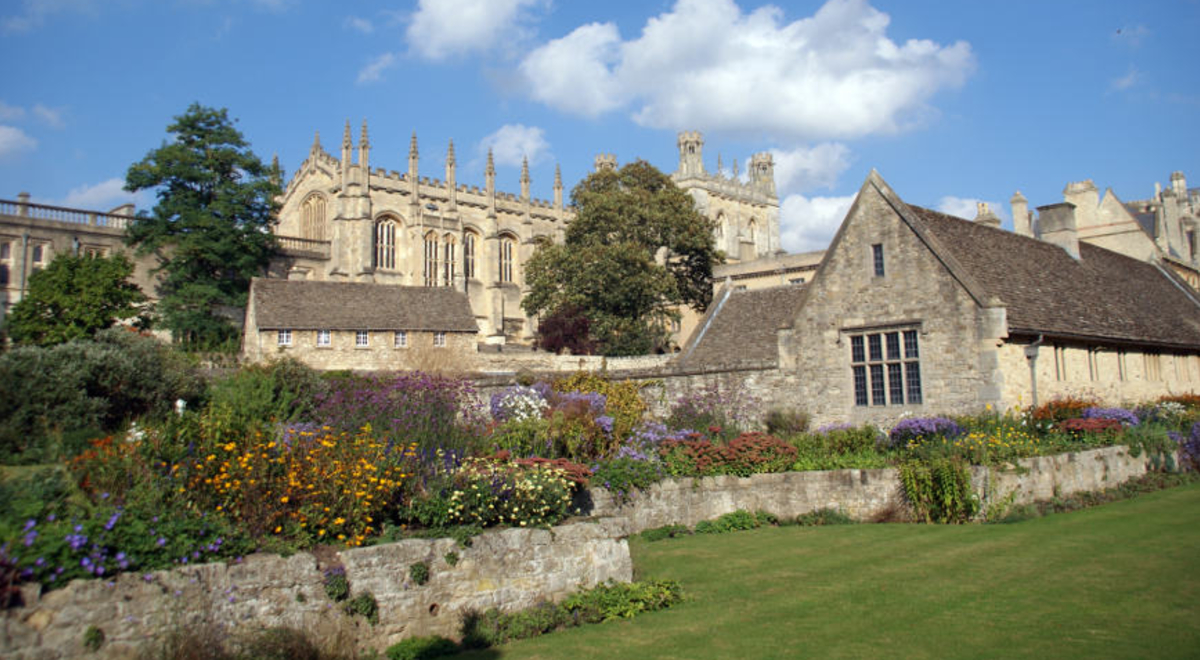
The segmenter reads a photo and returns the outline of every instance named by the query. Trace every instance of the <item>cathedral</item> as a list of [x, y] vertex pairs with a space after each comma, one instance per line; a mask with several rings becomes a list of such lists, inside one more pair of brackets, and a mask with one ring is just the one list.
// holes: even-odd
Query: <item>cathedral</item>
[[[299, 166], [283, 193], [276, 231], [283, 253], [271, 266], [270, 277], [284, 279], [449, 288], [466, 293], [484, 343], [531, 343], [537, 323], [519, 307], [524, 291], [523, 266], [541, 242], [560, 241], [575, 211], [563, 202], [563, 184], [557, 167], [552, 201], [531, 198], [528, 163], [523, 164], [519, 193], [496, 191], [494, 159], [488, 154], [483, 186], [459, 184], [453, 141], [447, 146], [443, 180], [422, 175], [416, 134], [411, 139], [406, 172], [371, 168], [367, 126], [365, 121], [356, 146], [349, 123], [345, 126], [339, 159], [326, 152], [317, 136], [305, 161]], [[679, 166], [671, 178], [694, 198], [698, 209], [716, 222], [716, 244], [730, 262], [747, 261], [779, 253], [779, 202], [775, 191], [773, 161], [769, 153], [753, 154], [745, 180], [734, 165], [732, 175], [706, 172], [703, 160], [703, 136], [697, 132], [683, 132], [678, 135]], [[596, 168], [617, 167], [616, 158], [607, 154], [596, 157]]]

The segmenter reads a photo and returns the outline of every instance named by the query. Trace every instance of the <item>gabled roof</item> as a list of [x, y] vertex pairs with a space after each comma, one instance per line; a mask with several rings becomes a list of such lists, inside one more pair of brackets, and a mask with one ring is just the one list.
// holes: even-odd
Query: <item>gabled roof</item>
[[734, 290], [726, 288], [715, 296], [708, 312], [689, 340], [676, 364], [684, 369], [711, 366], [764, 365], [777, 363], [778, 358], [777, 330], [790, 326], [804, 289], [803, 285], [790, 285], [752, 290]]
[[1161, 265], [1141, 261], [1095, 246], [1080, 242], [1081, 260], [1075, 260], [1057, 245], [904, 203], [874, 170], [863, 187], [878, 191], [981, 306], [1004, 305], [1010, 334], [1045, 334], [1091, 340], [1200, 349], [1200, 301], [1183, 282]]
[[289, 280], [256, 278], [252, 281], [251, 292], [255, 321], [258, 329], [396, 330], [462, 332], [477, 332], [478, 328], [466, 293], [440, 287], [411, 287], [379, 284]]

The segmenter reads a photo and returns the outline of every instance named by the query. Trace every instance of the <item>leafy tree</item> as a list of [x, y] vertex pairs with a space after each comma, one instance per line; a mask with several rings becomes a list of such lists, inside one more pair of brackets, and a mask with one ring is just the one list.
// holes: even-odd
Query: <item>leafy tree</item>
[[109, 257], [83, 256], [61, 252], [44, 268], [29, 276], [27, 293], [11, 310], [8, 320], [8, 331], [14, 343], [46, 346], [93, 336], [98, 331], [112, 326], [116, 321], [136, 316], [146, 298], [137, 285], [127, 280], [135, 268], [129, 259], [120, 254]]
[[578, 214], [567, 228], [563, 245], [541, 245], [526, 266], [526, 282], [531, 289], [521, 304], [529, 314], [547, 314], [547, 319], [587, 318], [587, 329], [599, 352], [609, 355], [645, 354], [666, 345], [668, 321], [678, 317], [677, 307], [685, 305], [701, 311], [710, 303], [712, 267], [723, 260], [713, 241], [714, 224], [695, 209], [692, 198], [659, 170], [639, 159], [616, 170], [604, 170], [590, 174], [571, 193]]
[[166, 129], [174, 137], [128, 169], [125, 188], [129, 192], [155, 188], [158, 202], [150, 214], [143, 213], [129, 227], [126, 240], [142, 254], [153, 254], [158, 258], [163, 279], [160, 288], [159, 312], [176, 340], [197, 348], [218, 348], [235, 338], [240, 330], [230, 320], [228, 310], [246, 305], [250, 278], [264, 271], [277, 245], [268, 228], [277, 209], [275, 198], [280, 194], [278, 169], [264, 165], [229, 119], [226, 111], [193, 104]]

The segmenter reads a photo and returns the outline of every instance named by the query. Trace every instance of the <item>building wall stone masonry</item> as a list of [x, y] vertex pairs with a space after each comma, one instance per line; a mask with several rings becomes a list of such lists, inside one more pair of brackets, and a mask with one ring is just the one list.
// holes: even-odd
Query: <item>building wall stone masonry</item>
[[[630, 581], [634, 575], [626, 537], [644, 530], [670, 524], [692, 525], [739, 509], [768, 511], [784, 519], [824, 508], [838, 509], [865, 521], [904, 507], [895, 469], [765, 474], [744, 478], [730, 476], [665, 480], [619, 504], [604, 489], [592, 489], [580, 498], [589, 502], [593, 521], [564, 524], [550, 529], [505, 529], [477, 536], [470, 548], [460, 548], [451, 539], [417, 540], [339, 551], [331, 560], [303, 552], [287, 557], [257, 554], [235, 564], [214, 563], [142, 574], [121, 574], [110, 580], [75, 580], [63, 589], [40, 594], [36, 584], [24, 587], [25, 605], [0, 613], [0, 656], [10, 660], [54, 660], [87, 656], [99, 659], [131, 658], [164, 631], [207, 624], [223, 626], [222, 635], [283, 625], [306, 631], [320, 639], [342, 639], [360, 649], [383, 649], [406, 637], [435, 634], [458, 637], [462, 613], [494, 607], [511, 612], [609, 580]], [[1149, 458], [1131, 456], [1127, 447], [1118, 446], [1062, 455], [1023, 459], [1017, 468], [972, 467], [972, 484], [986, 504], [1010, 501], [1013, 505], [1113, 487], [1146, 473]], [[345, 568], [353, 597], [370, 590], [380, 607], [377, 626], [347, 615], [324, 594], [323, 571], [338, 562]], [[106, 640], [96, 653], [87, 653], [82, 642], [90, 625], [102, 630]], [[429, 563], [430, 577], [425, 585], [414, 584], [408, 567], [422, 561]], [[453, 567], [444, 560], [449, 551], [461, 556]]]

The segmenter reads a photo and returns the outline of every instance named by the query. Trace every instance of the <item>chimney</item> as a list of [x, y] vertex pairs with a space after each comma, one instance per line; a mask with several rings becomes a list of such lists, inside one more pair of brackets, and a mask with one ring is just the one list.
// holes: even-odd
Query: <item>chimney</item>
[[977, 214], [973, 222], [996, 228], [1000, 228], [1001, 220], [990, 208], [987, 202], [977, 202]]
[[1064, 201], [1075, 206], [1075, 223], [1077, 227], [1092, 227], [1099, 223], [1097, 216], [1099, 201], [1098, 191], [1091, 178], [1080, 182], [1074, 182], [1067, 184], [1063, 191]]
[[1170, 181], [1172, 189], [1177, 197], [1181, 199], [1187, 199], [1187, 189], [1186, 178], [1182, 171], [1174, 171], [1170, 177]]
[[1042, 240], [1056, 245], [1062, 248], [1075, 260], [1081, 260], [1078, 236], [1076, 229], [1075, 206], [1068, 202], [1061, 203], [1038, 207], [1040, 234]]
[[1010, 200], [1014, 226], [1014, 233], [1020, 235], [1032, 237], [1033, 235], [1031, 218], [1028, 209], [1028, 201], [1020, 191], [1016, 191]]

